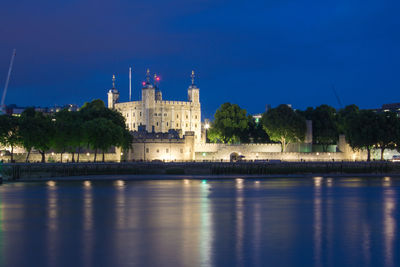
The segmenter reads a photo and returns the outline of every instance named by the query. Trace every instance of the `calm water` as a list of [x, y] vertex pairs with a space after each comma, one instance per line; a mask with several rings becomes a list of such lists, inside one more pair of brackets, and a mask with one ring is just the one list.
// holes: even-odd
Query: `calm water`
[[0, 186], [0, 266], [320, 266], [400, 266], [399, 212], [400, 180], [388, 177], [366, 179], [350, 178], [324, 178], [251, 180], [235, 179], [226, 181], [204, 180], [141, 181], [50, 182], [5, 184]]

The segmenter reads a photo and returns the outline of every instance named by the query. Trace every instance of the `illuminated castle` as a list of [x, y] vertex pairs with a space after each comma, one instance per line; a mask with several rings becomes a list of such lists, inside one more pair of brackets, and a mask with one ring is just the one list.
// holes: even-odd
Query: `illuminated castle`
[[182, 137], [187, 132], [194, 132], [195, 140], [196, 143], [201, 142], [201, 108], [199, 98], [199, 88], [195, 85], [194, 80], [195, 75], [192, 70], [191, 83], [188, 89], [188, 101], [168, 101], [162, 100], [162, 94], [157, 85], [158, 78], [155, 74], [153, 83], [151, 82], [150, 71], [147, 69], [146, 79], [143, 83], [142, 92], [142, 100], [119, 103], [119, 93], [115, 86], [115, 76], [113, 76], [113, 86], [108, 93], [108, 108], [115, 109], [122, 113], [125, 118], [128, 129], [132, 131], [138, 131], [139, 126], [144, 126], [148, 132], [158, 132], [163, 133], [168, 132], [170, 129], [177, 130]]

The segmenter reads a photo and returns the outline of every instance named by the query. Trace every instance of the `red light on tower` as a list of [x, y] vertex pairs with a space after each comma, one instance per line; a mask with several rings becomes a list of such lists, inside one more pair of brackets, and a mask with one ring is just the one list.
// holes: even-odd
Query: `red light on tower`
[[147, 84], [143, 81], [142, 84], [144, 86]]
[[157, 76], [156, 79], [157, 83], [158, 82], [160, 81], [160, 77]]

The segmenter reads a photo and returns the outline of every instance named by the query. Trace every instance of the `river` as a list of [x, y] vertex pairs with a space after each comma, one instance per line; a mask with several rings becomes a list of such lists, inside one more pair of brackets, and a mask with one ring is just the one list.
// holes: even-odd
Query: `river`
[[212, 179], [202, 180], [126, 180], [104, 181], [53, 181], [8, 183], [0, 186], [0, 266], [208, 266], [400, 266], [399, 211], [400, 179], [391, 177], [364, 178], [316, 177], [304, 178], [238, 179], [221, 180]]

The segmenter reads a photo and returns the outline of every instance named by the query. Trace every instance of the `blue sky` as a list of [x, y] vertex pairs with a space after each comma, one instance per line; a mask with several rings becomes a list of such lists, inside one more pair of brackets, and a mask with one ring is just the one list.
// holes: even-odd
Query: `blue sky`
[[140, 93], [140, 84], [147, 68], [161, 76], [161, 87], [165, 100], [186, 100], [191, 70], [196, 72], [204, 117], [211, 117], [220, 104], [227, 102], [237, 103], [251, 113], [263, 112], [266, 104], [274, 106], [287, 102], [300, 109], [325, 103], [340, 108], [332, 89], [333, 84], [344, 105], [355, 103], [363, 108], [379, 107], [382, 103], [400, 102], [399, 90], [400, 86], [400, 31], [399, 2], [379, 0], [295, 1], [285, 0], [277, 1], [171, 0], [130, 1], [80, 0], [58, 1], [2, 0], [0, 6], [0, 89], [3, 90], [12, 49], [17, 48], [17, 55], [6, 101], [7, 104], [46, 106], [74, 103], [79, 105], [96, 98], [106, 99], [106, 93], [111, 85], [111, 77], [115, 73], [122, 100], [128, 100], [128, 67], [133, 66], [133, 97], [138, 100]]

